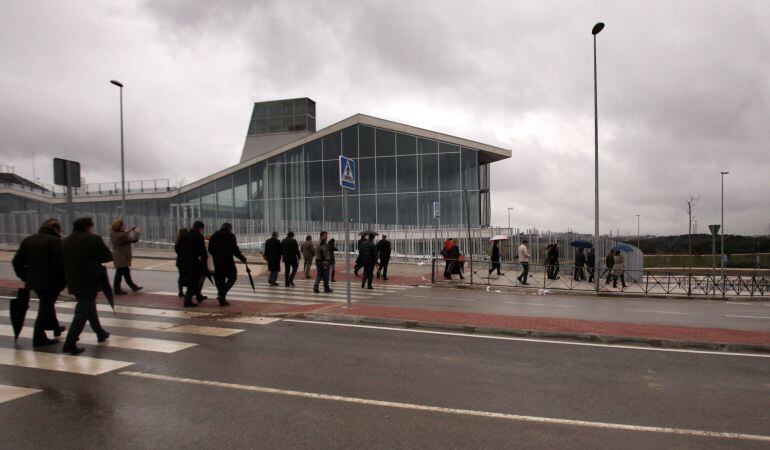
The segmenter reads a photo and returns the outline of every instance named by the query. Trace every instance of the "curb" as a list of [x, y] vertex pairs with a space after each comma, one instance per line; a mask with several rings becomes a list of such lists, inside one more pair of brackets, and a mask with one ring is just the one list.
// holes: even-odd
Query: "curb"
[[275, 314], [271, 316], [289, 319], [299, 319], [319, 322], [346, 323], [366, 325], [381, 325], [411, 329], [417, 328], [427, 330], [446, 331], [497, 336], [559, 340], [567, 340], [592, 343], [616, 345], [644, 345], [656, 348], [685, 349], [730, 352], [770, 354], [770, 345], [746, 344], [719, 342], [682, 341], [665, 339], [570, 332], [548, 331], [480, 326], [447, 323], [418, 321], [399, 319], [320, 313], [292, 313], [290, 314]]

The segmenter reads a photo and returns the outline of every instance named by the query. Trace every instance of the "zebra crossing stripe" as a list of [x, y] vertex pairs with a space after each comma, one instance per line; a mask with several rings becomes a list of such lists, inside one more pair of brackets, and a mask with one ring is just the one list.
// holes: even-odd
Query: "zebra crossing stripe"
[[[95, 334], [84, 331], [80, 336], [79, 342], [83, 344], [120, 348], [135, 350], [148, 351], [164, 353], [172, 353], [198, 345], [195, 343], [181, 342], [175, 341], [136, 337], [120, 336], [112, 334], [106, 342], [99, 343]], [[15, 336], [12, 327], [8, 325], [0, 325], [0, 335], [5, 336]], [[25, 327], [20, 334], [19, 338], [29, 339], [33, 338], [33, 327]]]
[[16, 349], [0, 348], [0, 364], [5, 365], [30, 368], [50, 370], [88, 375], [99, 375], [129, 366], [135, 363], [122, 361], [88, 357], [86, 356], [75, 356], [59, 353], [51, 353]]
[[0, 403], [6, 402], [27, 396], [40, 392], [42, 391], [38, 389], [4, 385], [0, 385]]
[[[141, 315], [160, 317], [181, 318], [197, 318], [221, 315], [216, 313], [207, 313], [187, 311], [174, 310], [129, 306], [115, 305], [115, 312], [124, 314]], [[56, 304], [56, 308], [67, 309], [75, 309], [76, 302], [61, 302]], [[101, 304], [97, 304], [97, 310], [101, 312], [107, 312], [112, 313], [112, 309], [109, 305]]]
[[[245, 330], [239, 329], [205, 326], [193, 325], [187, 325], [175, 323], [120, 319], [109, 317], [100, 317], [100, 321], [102, 325], [124, 328], [168, 332], [220, 337], [226, 337], [243, 331]], [[58, 319], [65, 321], [72, 321], [73, 314], [58, 313]], [[8, 310], [0, 311], [0, 316], [10, 317]]]

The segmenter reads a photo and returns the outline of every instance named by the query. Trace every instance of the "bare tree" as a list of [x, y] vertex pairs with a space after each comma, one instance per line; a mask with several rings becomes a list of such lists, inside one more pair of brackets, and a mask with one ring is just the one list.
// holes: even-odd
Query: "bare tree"
[[687, 206], [688, 218], [688, 258], [692, 254], [691, 247], [691, 239], [693, 219], [693, 215], [692, 211], [694, 206], [698, 203], [701, 197], [699, 194], [697, 197], [690, 195], [690, 199], [686, 201]]

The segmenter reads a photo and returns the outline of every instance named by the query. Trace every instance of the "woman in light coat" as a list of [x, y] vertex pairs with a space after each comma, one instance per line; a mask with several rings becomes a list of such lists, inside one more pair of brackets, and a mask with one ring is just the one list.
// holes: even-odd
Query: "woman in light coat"
[[623, 291], [626, 287], [624, 276], [625, 267], [624, 262], [624, 257], [619, 250], [615, 250], [614, 263], [612, 269], [613, 283], [613, 287], [617, 289], [617, 284], [618, 278], [620, 278], [622, 286]]
[[121, 289], [121, 279], [125, 278], [126, 282], [134, 293], [142, 289], [142, 287], [135, 284], [131, 278], [130, 269], [132, 257], [132, 244], [138, 242], [140, 238], [140, 229], [133, 226], [130, 230], [126, 231], [124, 223], [121, 218], [112, 223], [110, 239], [112, 247], [114, 265], [116, 270], [114, 278], [114, 291], [115, 295], [124, 295], [127, 293]]

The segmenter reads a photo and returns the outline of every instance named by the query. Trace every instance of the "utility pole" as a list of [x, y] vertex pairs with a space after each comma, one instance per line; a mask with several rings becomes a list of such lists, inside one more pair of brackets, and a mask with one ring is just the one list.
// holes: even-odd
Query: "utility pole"
[[699, 195], [695, 197], [691, 195], [688, 201], [686, 201], [688, 214], [688, 262], [692, 253], [691, 248], [691, 239], [693, 218], [692, 213], [693, 206], [695, 206], [699, 201], [701, 196]]

